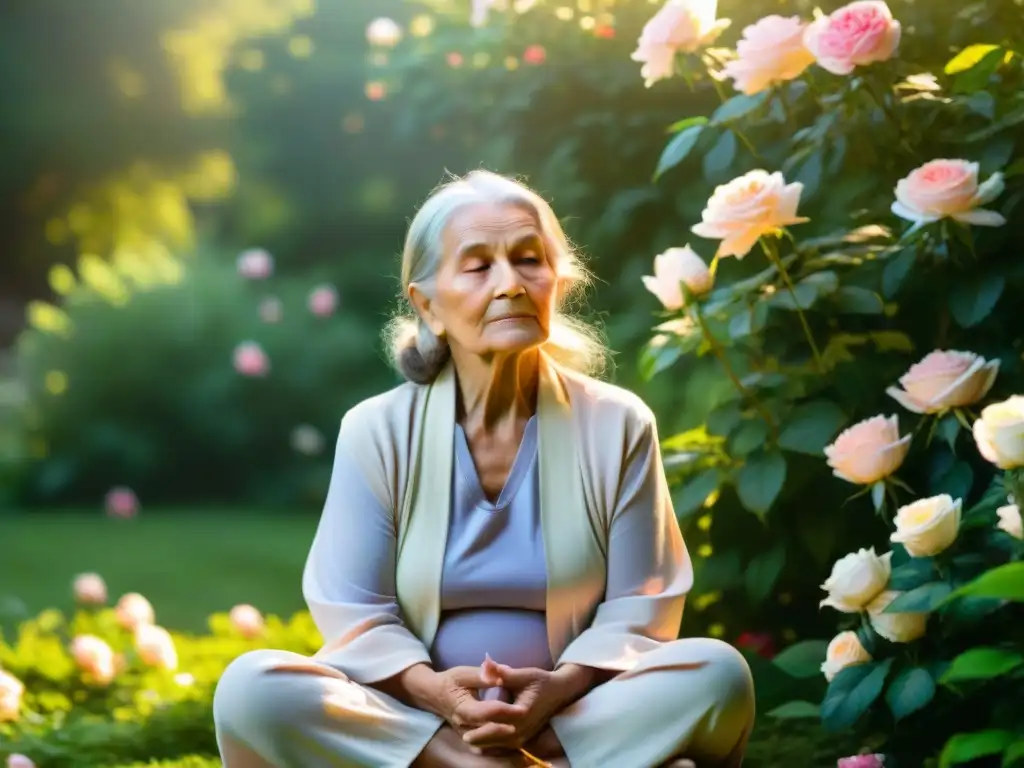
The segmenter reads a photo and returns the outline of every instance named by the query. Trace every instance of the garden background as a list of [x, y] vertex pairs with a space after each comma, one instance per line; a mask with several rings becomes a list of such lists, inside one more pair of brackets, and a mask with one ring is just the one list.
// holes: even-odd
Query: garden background
[[[1004, 654], [955, 690], [943, 676], [966, 643], [928, 646], [935, 663], [891, 661], [862, 634], [874, 660], [826, 681], [819, 672], [828, 639], [846, 626], [817, 605], [836, 558], [869, 546], [886, 551], [893, 512], [917, 496], [950, 494], [984, 537], [959, 536], [956, 562], [921, 557], [896, 542], [890, 588], [917, 592], [911, 615], [931, 613], [991, 566], [1020, 561], [1020, 546], [1000, 523], [1018, 464], [977, 455], [970, 431], [984, 404], [1024, 392], [1019, 315], [1022, 177], [1024, 5], [1018, 0], [958, 5], [893, 0], [888, 7], [903, 29], [897, 48], [843, 76], [797, 56], [792, 73], [746, 95], [725, 72], [743, 29], [772, 13], [810, 21], [841, 2], [722, 0], [700, 43], [681, 51], [669, 76], [648, 86], [632, 53], [661, 0], [149, 0], [37, 0], [0, 9], [1, 211], [6, 242], [0, 272], [0, 668], [24, 682], [18, 718], [0, 718], [0, 754], [29, 753], [38, 766], [120, 766], [153, 759], [204, 767], [215, 753], [209, 709], [212, 685], [228, 660], [251, 647], [275, 646], [313, 653], [319, 638], [303, 609], [299, 579], [330, 474], [334, 432], [347, 407], [398, 382], [381, 349], [380, 330], [396, 305], [398, 253], [414, 208], [445, 175], [482, 167], [523, 177], [549, 199], [597, 278], [582, 313], [601, 325], [615, 354], [610, 379], [639, 393], [658, 416], [676, 507], [698, 575], [681, 631], [720, 637], [744, 649], [754, 668], [760, 707], [748, 765], [832, 765], [845, 754], [884, 748], [892, 766], [920, 766], [942, 754], [944, 764], [1024, 755], [1020, 722], [991, 706], [948, 721], [976, 696], [998, 703], [984, 676], [1020, 681], [1021, 614], [994, 611], [992, 599], [1021, 600], [1020, 585], [982, 594], [968, 629]], [[716, 261], [713, 276], [679, 267], [685, 295], [676, 304], [644, 288], [658, 254], [689, 244], [709, 264], [722, 236], [692, 233], [716, 187], [758, 167], [804, 185], [788, 240], [766, 230], [759, 249]], [[993, 211], [1002, 224], [949, 210], [913, 225], [892, 208], [896, 181], [935, 157], [975, 161], [983, 190], [961, 207]], [[78, 582], [78, 604], [139, 592], [175, 639], [175, 670], [152, 664], [124, 628], [126, 612], [77, 606], [73, 579], [89, 572], [104, 579]], [[875, 415], [902, 417], [876, 468], [834, 477], [823, 452], [844, 428]], [[961, 396], [915, 408], [885, 391], [933, 349], [976, 353], [950, 380]], [[99, 635], [130, 663], [109, 686], [89, 681], [71, 639]], [[945, 742], [957, 731], [985, 734], [957, 758]], [[911, 736], [937, 721], [950, 727], [910, 747]]]

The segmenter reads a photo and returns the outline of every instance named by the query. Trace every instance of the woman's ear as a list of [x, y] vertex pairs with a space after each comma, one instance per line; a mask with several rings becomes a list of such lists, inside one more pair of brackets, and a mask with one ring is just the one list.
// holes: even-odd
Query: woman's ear
[[432, 303], [430, 299], [417, 283], [410, 283], [407, 291], [409, 300], [414, 309], [420, 318], [435, 335], [439, 337], [444, 336], [444, 326], [439, 319], [435, 317], [432, 311]]

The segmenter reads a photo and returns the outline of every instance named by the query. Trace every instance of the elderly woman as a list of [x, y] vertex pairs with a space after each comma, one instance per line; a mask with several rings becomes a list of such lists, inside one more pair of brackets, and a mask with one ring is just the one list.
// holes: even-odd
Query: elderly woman
[[328, 497], [306, 565], [302, 590], [326, 644], [312, 659], [281, 651], [253, 651], [232, 662], [219, 684], [213, 707], [225, 768], [352, 766], [512, 766], [543, 762], [579, 767], [740, 766], [754, 715], [752, 679], [738, 651], [715, 639], [676, 639], [693, 570], [671, 506], [653, 414], [636, 396], [586, 375], [600, 368], [604, 353], [594, 335], [559, 312], [585, 277], [551, 208], [538, 195], [511, 179], [478, 171], [444, 185], [428, 199], [410, 225], [403, 256], [402, 284], [412, 312], [390, 329], [395, 360], [407, 383], [353, 407], [342, 419]]

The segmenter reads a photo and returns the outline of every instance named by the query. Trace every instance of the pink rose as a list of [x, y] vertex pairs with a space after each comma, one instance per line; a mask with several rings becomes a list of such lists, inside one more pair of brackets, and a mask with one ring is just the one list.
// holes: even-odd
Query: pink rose
[[729, 256], [744, 257], [756, 244], [762, 236], [773, 233], [786, 226], [809, 221], [804, 217], [796, 216], [803, 185], [797, 182], [787, 184], [781, 173], [753, 170], [715, 189], [702, 214], [702, 221], [691, 228], [699, 236], [722, 241], [717, 253], [719, 257]]
[[337, 292], [332, 286], [324, 285], [316, 288], [309, 294], [308, 304], [310, 312], [315, 315], [322, 318], [329, 317], [336, 311], [339, 301]]
[[18, 720], [20, 714], [21, 704], [24, 691], [24, 685], [10, 673], [0, 670], [0, 723]]
[[900, 42], [901, 28], [899, 22], [894, 20], [886, 3], [881, 0], [857, 0], [826, 16], [822, 16], [810, 24], [804, 35], [804, 42], [820, 66], [833, 74], [842, 75], [850, 74], [856, 67], [887, 60], [893, 56]]
[[526, 48], [523, 55], [523, 61], [531, 65], [541, 65], [546, 61], [547, 57], [546, 49], [542, 45], [534, 44]]
[[262, 321], [269, 324], [274, 324], [280, 322], [283, 316], [283, 306], [281, 301], [275, 297], [269, 297], [261, 301], [258, 312], [259, 316]]
[[140, 505], [137, 497], [132, 489], [125, 487], [115, 487], [108, 492], [105, 498], [104, 503], [106, 514], [111, 517], [123, 519], [129, 519], [134, 517], [138, 514]]
[[108, 597], [106, 584], [102, 577], [94, 573], [84, 573], [75, 577], [73, 584], [73, 592], [76, 602], [85, 605], [101, 605], [106, 603]]
[[884, 756], [880, 754], [863, 754], [852, 756], [839, 759], [837, 763], [837, 768], [884, 768]]
[[101, 638], [91, 635], [79, 635], [74, 638], [71, 645], [71, 654], [76, 664], [83, 673], [94, 682], [103, 685], [108, 684], [113, 678], [115, 674], [115, 661], [114, 654], [110, 646]]
[[895, 189], [896, 200], [891, 207], [892, 212], [900, 217], [919, 224], [927, 224], [946, 218], [979, 226], [1002, 226], [1007, 221], [1000, 213], [979, 207], [994, 200], [1002, 194], [1005, 185], [1002, 173], [995, 173], [979, 186], [979, 164], [960, 159], [935, 159], [924, 164], [899, 181]]
[[127, 593], [120, 598], [115, 608], [115, 612], [118, 622], [123, 628], [133, 631], [140, 625], [153, 624], [155, 620], [155, 614], [152, 606], [146, 598], [138, 593]]
[[266, 279], [272, 275], [274, 266], [273, 259], [269, 253], [262, 249], [251, 249], [243, 252], [238, 256], [237, 268], [240, 275], [246, 279], [255, 280]]
[[260, 345], [255, 342], [248, 341], [240, 344], [235, 349], [233, 357], [233, 364], [236, 371], [240, 374], [247, 377], [263, 377], [269, 372], [270, 364], [269, 359]]
[[143, 624], [136, 627], [134, 640], [136, 651], [141, 661], [148, 666], [155, 667], [171, 671], [175, 670], [178, 665], [178, 657], [173, 639], [166, 629], [150, 624]]
[[842, 432], [833, 443], [824, 449], [828, 464], [833, 470], [834, 475], [849, 482], [862, 485], [871, 485], [893, 474], [902, 464], [909, 450], [912, 434], [900, 438], [898, 419], [895, 415], [886, 418], [879, 415], [853, 425]]
[[935, 350], [910, 367], [906, 374], [899, 379], [902, 389], [890, 386], [885, 392], [911, 412], [921, 414], [939, 413], [951, 408], [973, 405], [982, 399], [990, 390], [998, 373], [1000, 364], [998, 360], [988, 361], [976, 354], [969, 352]]
[[691, 53], [712, 43], [729, 24], [729, 20], [716, 20], [717, 0], [669, 0], [645, 25], [639, 39], [637, 48], [630, 58], [635, 61], [643, 63], [641, 73], [648, 88], [660, 80], [672, 77], [675, 71], [675, 60], [678, 52]]
[[684, 283], [691, 293], [698, 296], [706, 293], [712, 289], [714, 279], [706, 263], [686, 244], [683, 248], [671, 248], [654, 258], [654, 276], [643, 276], [642, 280], [645, 287], [658, 298], [665, 308], [671, 311], [679, 310], [684, 304], [684, 297], [681, 287]]
[[35, 763], [30, 758], [23, 754], [14, 753], [7, 758], [7, 768], [35, 768]]
[[246, 638], [252, 638], [257, 636], [262, 632], [264, 625], [264, 620], [259, 610], [250, 605], [244, 604], [233, 606], [229, 614], [229, 618], [234, 628]]
[[742, 39], [737, 43], [736, 58], [726, 63], [719, 76], [732, 79], [736, 89], [748, 95], [759, 93], [777, 83], [793, 80], [801, 75], [815, 59], [804, 43], [805, 24], [798, 16], [785, 17], [770, 14], [744, 29]]

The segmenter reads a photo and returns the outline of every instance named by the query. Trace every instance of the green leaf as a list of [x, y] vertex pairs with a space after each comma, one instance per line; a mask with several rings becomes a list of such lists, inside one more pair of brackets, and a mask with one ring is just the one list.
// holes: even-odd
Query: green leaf
[[782, 454], [776, 450], [755, 453], [748, 457], [742, 467], [738, 470], [735, 481], [736, 490], [740, 500], [744, 507], [762, 517], [769, 509], [781, 491], [786, 477], [786, 462]]
[[704, 116], [694, 116], [677, 121], [668, 127], [667, 132], [674, 134], [693, 126], [702, 126], [708, 124], [708, 118]]
[[771, 91], [767, 89], [757, 94], [750, 96], [743, 94], [736, 95], [725, 102], [711, 115], [711, 125], [721, 125], [732, 122], [751, 113], [764, 105], [770, 95]]
[[936, 426], [935, 434], [948, 445], [951, 449], [955, 448], [955, 443], [961, 429], [961, 425], [956, 416], [951, 413], [941, 418]]
[[694, 586], [695, 594], [731, 589], [741, 582], [743, 565], [738, 551], [732, 550], [724, 552], [720, 551], [708, 558], [701, 559], [696, 567]]
[[821, 706], [822, 723], [826, 730], [833, 731], [845, 729], [855, 724], [877, 699], [881, 694], [887, 676], [893, 662], [891, 658], [878, 662], [870, 662], [846, 667], [835, 676], [829, 685]]
[[639, 371], [643, 381], [650, 381], [653, 377], [667, 369], [681, 358], [683, 351], [680, 345], [656, 337], [659, 343], [655, 343], [654, 339], [644, 347], [641, 353], [639, 365]]
[[952, 591], [952, 587], [947, 582], [930, 582], [905, 592], [897, 597], [883, 609], [885, 613], [929, 613], [942, 604]]
[[965, 461], [957, 460], [947, 472], [934, 480], [930, 487], [932, 495], [947, 494], [954, 498], [966, 498], [973, 484], [974, 474], [972, 467]]
[[655, 181], [666, 172], [681, 163], [691, 152], [699, 139], [704, 127], [701, 123], [684, 129], [673, 137], [666, 146], [660, 157], [653, 177]]
[[767, 713], [768, 716], [779, 719], [818, 719], [820, 716], [820, 706], [812, 703], [800, 700], [794, 700], [783, 704], [773, 709]]
[[917, 245], [906, 248], [888, 261], [883, 269], [881, 285], [882, 293], [887, 300], [895, 297], [911, 273], [916, 262], [917, 256]]
[[730, 401], [712, 410], [708, 415], [706, 421], [706, 427], [709, 433], [721, 436], [727, 436], [742, 422], [742, 409], [739, 403], [735, 401]]
[[1015, 740], [1013, 734], [1007, 731], [996, 729], [990, 729], [969, 733], [959, 733], [952, 737], [945, 745], [940, 756], [939, 768], [950, 768], [955, 765], [972, 761], [985, 756], [1000, 754]]
[[1024, 762], [1024, 739], [1019, 739], [1006, 749], [1003, 759], [1002, 768], [1013, 768]]
[[954, 318], [962, 328], [970, 328], [984, 320], [992, 311], [1002, 294], [1005, 286], [1005, 278], [999, 274], [987, 273], [978, 278], [970, 278], [957, 282], [949, 297], [949, 305]]
[[771, 305], [779, 308], [791, 310], [800, 309], [810, 309], [820, 295], [818, 289], [812, 284], [804, 282], [794, 286], [794, 290], [791, 294], [788, 289], [779, 289], [769, 300]]
[[792, 677], [801, 678], [815, 677], [822, 674], [821, 667], [826, 658], [828, 642], [821, 640], [807, 640], [791, 644], [772, 659], [772, 663]]
[[969, 68], [957, 73], [954, 80], [952, 90], [957, 93], [970, 93], [981, 90], [986, 89], [993, 75], [1008, 59], [1008, 52], [998, 47], [986, 52]]
[[935, 575], [934, 564], [930, 558], [913, 558], [892, 569], [889, 582], [889, 588], [893, 590], [907, 592], [928, 583]]
[[754, 605], [759, 605], [773, 590], [786, 562], [786, 550], [784, 544], [780, 542], [770, 549], [755, 556], [747, 566], [745, 576], [747, 594]]
[[826, 296], [835, 293], [839, 286], [839, 277], [834, 271], [828, 270], [824, 270], [812, 274], [800, 281], [799, 285], [812, 285], [819, 296]]
[[985, 597], [1020, 602], [1024, 602], [1024, 562], [1013, 562], [990, 570], [971, 582], [954, 592], [948, 599], [969, 595], [976, 597]]
[[718, 469], [712, 468], [703, 471], [685, 480], [677, 486], [678, 490], [673, 496], [674, 507], [677, 517], [682, 518], [688, 517], [701, 509], [708, 496], [719, 487], [721, 480], [721, 475]]
[[974, 680], [982, 680], [994, 678], [1011, 673], [1024, 665], [1024, 656], [1017, 652], [996, 648], [979, 647], [971, 649], [954, 658], [951, 665], [939, 681], [945, 684]]
[[992, 44], [974, 44], [960, 51], [958, 54], [948, 61], [944, 68], [945, 75], [953, 75], [970, 69], [977, 65], [982, 59], [993, 51], [999, 49], [999, 46]]
[[704, 177], [708, 180], [713, 182], [729, 170], [735, 159], [737, 148], [737, 141], [734, 133], [728, 130], [723, 132], [711, 149], [704, 157], [702, 163]]
[[888, 687], [885, 698], [894, 717], [898, 721], [928, 705], [934, 697], [936, 690], [935, 681], [927, 669], [920, 667], [914, 667], [901, 671]]
[[730, 453], [735, 456], [744, 456], [752, 452], [760, 446], [764, 445], [769, 433], [768, 427], [762, 419], [756, 418], [743, 422], [737, 430], [730, 436], [729, 443]]
[[836, 435], [847, 421], [847, 416], [837, 404], [827, 400], [817, 400], [795, 407], [786, 422], [778, 441], [779, 446], [790, 451], [811, 455], [820, 456], [823, 450]]
[[873, 291], [859, 286], [842, 286], [834, 296], [839, 312], [847, 314], [868, 314], [873, 315], [882, 314], [884, 310], [884, 305], [881, 297]]
[[800, 166], [796, 174], [792, 177], [792, 181], [801, 183], [805, 186], [801, 193], [801, 200], [808, 200], [816, 194], [820, 187], [824, 171], [824, 152], [820, 149], [811, 153]]

